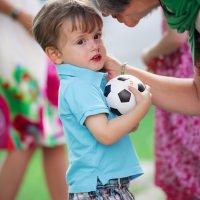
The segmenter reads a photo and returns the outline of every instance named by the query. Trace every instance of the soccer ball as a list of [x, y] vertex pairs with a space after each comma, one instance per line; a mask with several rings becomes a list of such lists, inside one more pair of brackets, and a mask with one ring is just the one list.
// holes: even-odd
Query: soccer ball
[[130, 85], [142, 92], [145, 90], [144, 84], [137, 78], [133, 76], [129, 75], [120, 75], [116, 77], [107, 82], [104, 92], [104, 95], [108, 104], [108, 105], [113, 113], [117, 114], [119, 116], [126, 113], [132, 109], [136, 105], [136, 101], [135, 97], [133, 93], [129, 91], [128, 86]]

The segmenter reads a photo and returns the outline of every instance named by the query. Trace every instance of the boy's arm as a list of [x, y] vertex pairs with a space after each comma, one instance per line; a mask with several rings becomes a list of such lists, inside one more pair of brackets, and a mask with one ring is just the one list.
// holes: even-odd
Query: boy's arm
[[107, 114], [100, 114], [92, 116], [87, 117], [85, 123], [87, 127], [97, 140], [101, 143], [106, 145], [110, 145], [116, 142], [125, 135], [133, 130], [134, 127], [136, 127], [146, 114], [148, 111], [151, 104], [151, 95], [149, 91], [149, 86], [145, 91], [141, 93], [135, 89], [134, 88], [130, 88], [131, 91], [136, 95], [136, 99], [137, 103], [136, 107], [126, 114], [120, 116], [110, 120], [109, 121], [106, 115]]

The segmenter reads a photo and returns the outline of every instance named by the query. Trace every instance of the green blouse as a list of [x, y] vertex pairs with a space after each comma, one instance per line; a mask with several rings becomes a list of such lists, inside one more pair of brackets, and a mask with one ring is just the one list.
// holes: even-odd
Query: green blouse
[[178, 29], [176, 30], [180, 33], [184, 33], [182, 32], [187, 31], [189, 32], [189, 40], [191, 47], [193, 57], [193, 61], [196, 62], [197, 58], [197, 53], [199, 58], [200, 42], [197, 41], [197, 39], [196, 34], [200, 34], [196, 31], [195, 27], [195, 23], [198, 12], [200, 8], [200, 0], [160, 0], [161, 5], [163, 8], [165, 16], [169, 26], [173, 29]]

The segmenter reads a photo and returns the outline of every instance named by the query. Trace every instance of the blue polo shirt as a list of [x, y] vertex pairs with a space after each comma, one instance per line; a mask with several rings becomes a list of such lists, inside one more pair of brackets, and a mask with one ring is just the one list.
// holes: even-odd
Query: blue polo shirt
[[100, 179], [103, 184], [106, 184], [109, 179], [121, 178], [130, 176], [132, 179], [142, 174], [143, 172], [141, 168], [136, 154], [128, 134], [112, 145], [105, 145], [96, 140], [96, 139], [84, 124], [85, 121], [88, 116], [104, 113], [108, 116], [109, 120], [117, 116], [111, 112], [108, 107], [103, 92], [105, 87], [107, 74], [94, 71], [67, 64], [63, 64], [61, 65], [57, 65], [57, 71], [60, 79], [59, 98], [59, 115], [63, 125], [68, 147], [69, 162], [69, 166], [66, 177], [70, 193], [75, 193], [96, 191], [97, 177]]

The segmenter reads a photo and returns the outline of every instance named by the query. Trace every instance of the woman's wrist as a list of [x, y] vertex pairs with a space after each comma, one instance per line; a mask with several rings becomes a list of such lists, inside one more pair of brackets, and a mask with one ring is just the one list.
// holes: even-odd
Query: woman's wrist
[[121, 67], [121, 75], [124, 75], [125, 73], [125, 69], [127, 65], [127, 63], [124, 63]]
[[135, 73], [135, 69], [138, 69], [136, 68], [131, 66], [127, 64], [124, 66], [124, 74], [136, 76]]
[[11, 13], [10, 14], [10, 15], [13, 20], [17, 20], [19, 16], [21, 11], [18, 9], [13, 9]]

